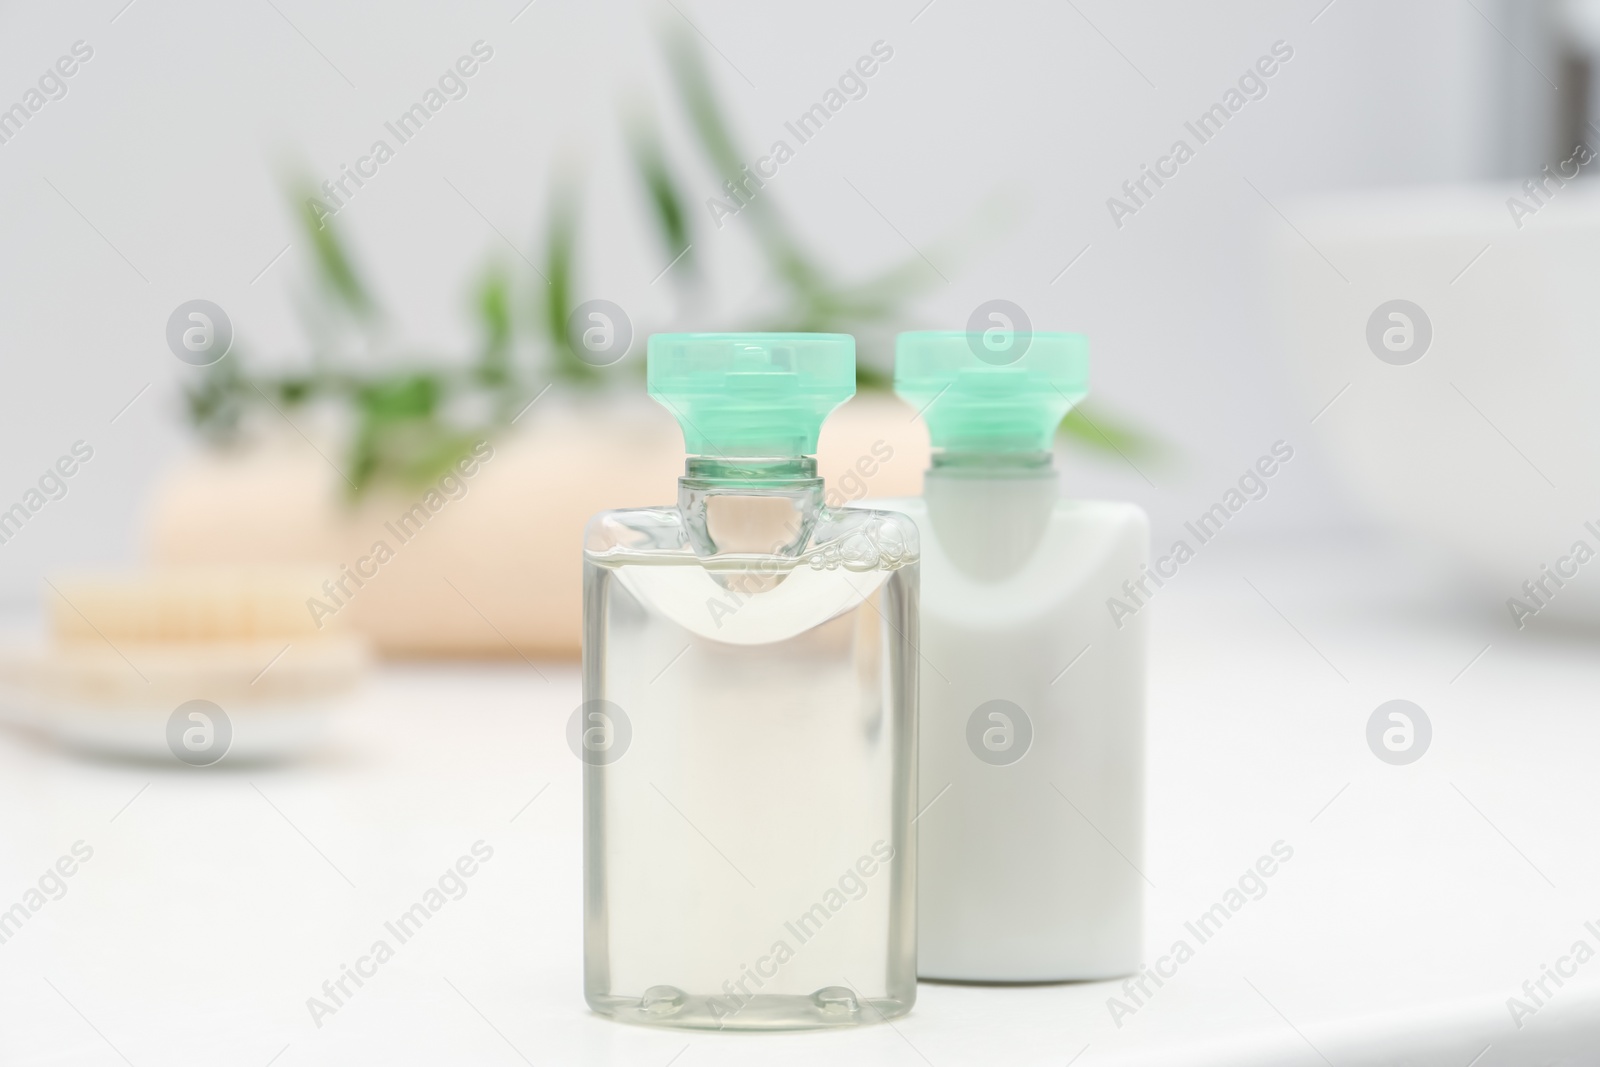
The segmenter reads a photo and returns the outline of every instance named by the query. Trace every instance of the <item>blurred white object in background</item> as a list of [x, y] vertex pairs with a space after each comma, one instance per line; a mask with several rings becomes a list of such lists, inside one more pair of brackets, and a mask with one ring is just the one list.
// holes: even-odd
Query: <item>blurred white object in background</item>
[[1583, 152], [1517, 183], [1327, 196], [1284, 205], [1293, 228], [1275, 225], [1271, 241], [1289, 360], [1303, 389], [1304, 411], [1354, 498], [1387, 524], [1464, 563], [1477, 574], [1484, 602], [1498, 604], [1508, 625], [1536, 625], [1555, 617], [1600, 622], [1600, 534], [1600, 359], [1596, 358], [1600, 305], [1600, 191], [1581, 175]]

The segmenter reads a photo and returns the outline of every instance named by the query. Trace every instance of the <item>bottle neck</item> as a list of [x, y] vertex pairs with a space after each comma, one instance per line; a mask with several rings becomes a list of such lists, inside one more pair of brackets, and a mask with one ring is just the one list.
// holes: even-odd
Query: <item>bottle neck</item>
[[816, 487], [819, 491], [823, 480], [818, 476], [816, 458], [807, 456], [767, 458], [738, 458], [699, 456], [691, 455], [687, 459], [680, 485], [686, 488], [709, 491], [734, 491], [742, 489], [785, 491]]
[[1052, 513], [1060, 502], [1056, 474], [1050, 452], [1004, 452], [944, 451], [936, 453], [923, 485], [932, 537], [952, 564], [969, 577], [980, 582], [1001, 582], [1027, 566], [1044, 538]]
[[726, 553], [795, 555], [805, 548], [822, 507], [824, 483], [814, 457], [740, 458], [689, 456], [679, 484], [679, 505], [694, 552], [702, 558]]
[[942, 449], [933, 453], [929, 475], [938, 478], [953, 478], [1053, 480], [1056, 474], [1053, 464], [1053, 454], [1049, 451], [993, 451]]

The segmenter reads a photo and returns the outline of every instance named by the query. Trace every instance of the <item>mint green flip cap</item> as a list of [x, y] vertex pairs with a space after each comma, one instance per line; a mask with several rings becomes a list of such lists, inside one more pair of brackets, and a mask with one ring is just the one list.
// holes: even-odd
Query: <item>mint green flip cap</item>
[[828, 414], [855, 394], [855, 340], [850, 335], [810, 333], [653, 334], [648, 340], [647, 385], [649, 395], [673, 413], [682, 427], [687, 452], [692, 455], [748, 458], [809, 456], [816, 454], [819, 431]]
[[1088, 394], [1088, 347], [1085, 335], [1072, 333], [1014, 333], [1005, 335], [1000, 346], [987, 334], [958, 331], [924, 331], [899, 334], [896, 347], [895, 390], [899, 396], [921, 412], [935, 449], [954, 451], [1002, 452], [1049, 451], [1057, 428], [1067, 412]]

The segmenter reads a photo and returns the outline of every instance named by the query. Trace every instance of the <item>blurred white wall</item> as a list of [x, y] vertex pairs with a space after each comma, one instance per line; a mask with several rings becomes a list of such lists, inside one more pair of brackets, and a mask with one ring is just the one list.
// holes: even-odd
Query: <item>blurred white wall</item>
[[[1074, 460], [1072, 491], [1135, 498], [1153, 510], [1157, 537], [1211, 502], [1278, 438], [1298, 442], [1311, 414], [1291, 392], [1272, 337], [1259, 252], [1264, 228], [1288, 225], [1272, 208], [1307, 190], [1479, 180], [1506, 171], [1505, 73], [1520, 63], [1489, 20], [1502, 5], [1441, 0], [1228, 0], [1224, 2], [819, 2], [780, 8], [698, 0], [651, 3], [500, 0], [470, 3], [146, 0], [0, 6], [0, 108], [14, 104], [78, 40], [94, 54], [0, 151], [0, 506], [13, 502], [79, 438], [95, 450], [69, 490], [0, 550], [0, 599], [31, 602], [42, 570], [136, 557], [139, 505], [165, 463], [193, 444], [180, 419], [179, 387], [192, 373], [163, 342], [168, 313], [194, 296], [221, 303], [250, 351], [291, 357], [302, 342], [292, 310], [306, 261], [276, 177], [290, 164], [323, 178], [352, 162], [476, 40], [494, 48], [462, 99], [449, 103], [339, 214], [367, 271], [417, 348], [467, 349], [466, 285], [489, 254], [523, 268], [496, 229], [532, 257], [556, 160], [567, 159], [585, 179], [580, 298], [607, 297], [627, 307], [638, 329], [720, 325], [763, 299], [764, 283], [741, 219], [715, 230], [703, 202], [717, 187], [691, 150], [663, 68], [658, 26], [690, 19], [748, 151], [764, 147], [879, 39], [894, 57], [769, 186], [768, 193], [837, 269], [861, 275], [936, 245], [996, 200], [1011, 211], [1010, 228], [937, 266], [950, 279], [919, 305], [916, 326], [959, 328], [979, 301], [1002, 296], [1025, 307], [1037, 328], [1075, 328], [1091, 335], [1095, 396], [1104, 408], [1156, 431], [1177, 449], [1176, 464], [1139, 475], [1117, 461]], [[711, 268], [721, 305], [688, 324], [680, 320], [668, 283], [650, 284], [666, 264], [626, 161], [619, 117], [637, 99], [667, 119], [695, 212], [697, 252]], [[1115, 227], [1105, 203], [1281, 39], [1294, 57], [1138, 214]], [[1260, 532], [1346, 524], [1346, 505], [1311, 451], [1248, 517]]]

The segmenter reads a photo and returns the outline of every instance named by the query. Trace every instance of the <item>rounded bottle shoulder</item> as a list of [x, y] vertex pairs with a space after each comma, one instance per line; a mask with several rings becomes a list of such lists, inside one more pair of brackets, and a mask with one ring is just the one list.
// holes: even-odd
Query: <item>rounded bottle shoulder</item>
[[[901, 539], [910, 554], [914, 556], [920, 553], [920, 534], [914, 518], [901, 510], [863, 505], [824, 509], [836, 526], [842, 529], [866, 529], [879, 536], [892, 536]], [[875, 506], [881, 502], [871, 501]]]
[[667, 551], [688, 548], [687, 531], [681, 513], [674, 505], [601, 511], [591, 517], [585, 528], [584, 549], [586, 553], [605, 554], [620, 551]]
[[[1052, 518], [1095, 522], [1130, 523], [1148, 528], [1149, 521], [1147, 512], [1140, 505], [1125, 501], [1082, 499], [1062, 497], [1053, 504], [1050, 511]], [[913, 519], [924, 519], [928, 511], [927, 501], [923, 497], [869, 499], [853, 506], [856, 510], [876, 510], [905, 515]]]
[[1057, 516], [1070, 516], [1092, 521], [1131, 525], [1148, 531], [1149, 521], [1147, 512], [1139, 505], [1125, 501], [1097, 500], [1076, 500], [1065, 498], [1057, 504], [1053, 514]]

